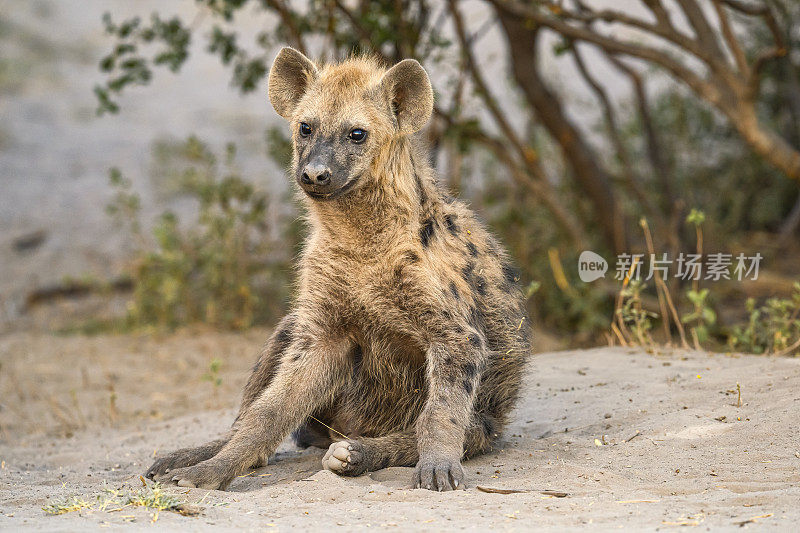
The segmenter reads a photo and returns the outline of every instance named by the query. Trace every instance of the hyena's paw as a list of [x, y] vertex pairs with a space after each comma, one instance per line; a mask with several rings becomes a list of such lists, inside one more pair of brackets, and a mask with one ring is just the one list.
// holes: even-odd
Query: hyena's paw
[[214, 454], [210, 454], [207, 445], [194, 448], [185, 448], [177, 450], [162, 457], [157, 458], [145, 475], [147, 478], [159, 481], [169, 481], [170, 478], [164, 479], [170, 472], [178, 468], [193, 466], [201, 462], [210, 458]]
[[193, 466], [183, 468], [179, 468], [170, 472], [169, 477], [170, 481], [175, 484], [182, 487], [207, 489], [214, 490], [225, 490], [232, 480], [234, 476], [234, 470], [227, 465], [214, 459], [210, 459]]
[[367, 470], [366, 459], [363, 445], [357, 441], [339, 441], [331, 444], [321, 461], [324, 469], [330, 470], [340, 475], [353, 476], [357, 476], [362, 474]]
[[436, 491], [446, 491], [465, 488], [464, 477], [464, 473], [458, 458], [454, 459], [438, 458], [429, 458], [421, 457], [414, 471], [413, 482], [412, 486], [415, 488], [423, 488]]

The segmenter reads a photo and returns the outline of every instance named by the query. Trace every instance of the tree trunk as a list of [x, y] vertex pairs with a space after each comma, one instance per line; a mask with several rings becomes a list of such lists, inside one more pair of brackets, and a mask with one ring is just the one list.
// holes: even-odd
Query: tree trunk
[[559, 145], [579, 187], [585, 192], [593, 207], [596, 221], [599, 225], [606, 243], [611, 249], [618, 253], [626, 250], [625, 223], [623, 214], [614, 193], [609, 175], [598, 163], [599, 159], [593, 152], [581, 133], [567, 118], [557, 97], [551, 93], [537, 70], [536, 59], [538, 28], [530, 29], [521, 18], [498, 9], [497, 13], [508, 41], [514, 75], [528, 102], [535, 111], [540, 121]]
[[762, 129], [754, 109], [751, 107], [742, 109], [730, 110], [726, 113], [734, 126], [753, 150], [773, 166], [794, 180], [800, 182], [800, 154], [786, 140], [770, 131]]

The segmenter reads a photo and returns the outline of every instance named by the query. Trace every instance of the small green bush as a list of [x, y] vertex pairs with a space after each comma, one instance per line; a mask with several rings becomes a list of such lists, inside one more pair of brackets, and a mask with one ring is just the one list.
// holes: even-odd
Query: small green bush
[[282, 261], [273, 259], [266, 216], [268, 197], [240, 177], [233, 166], [235, 149], [229, 144], [222, 166], [204, 143], [192, 137], [176, 148], [165, 152], [162, 146], [160, 158], [178, 159], [182, 169], [172, 176], [175, 193], [194, 199], [198, 203], [197, 219], [185, 227], [174, 212], [166, 211], [157, 218], [150, 240], [143, 235], [139, 218], [141, 203], [137, 194], [131, 191], [131, 183], [116, 169], [111, 170], [111, 183], [117, 191], [107, 211], [123, 223], [127, 223], [138, 244], [130, 274], [134, 284], [134, 295], [128, 306], [127, 324], [131, 327], [155, 326], [161, 328], [171, 328], [194, 322], [202, 322], [221, 328], [244, 329], [258, 322], [267, 322], [282, 306], [286, 282]]
[[729, 337], [729, 344], [732, 349], [753, 353], [783, 353], [788, 354], [792, 352], [800, 353], [800, 281], [793, 284], [794, 289], [790, 298], [769, 298], [762, 307], [757, 307], [754, 298], [748, 298], [745, 305], [750, 316], [747, 324], [734, 327]]
[[692, 305], [692, 311], [682, 316], [681, 321], [689, 326], [692, 337], [698, 345], [707, 341], [710, 335], [710, 328], [716, 324], [717, 317], [715, 312], [708, 304], [709, 289], [706, 288], [697, 290], [690, 289], [686, 291], [687, 298]]
[[621, 307], [616, 311], [625, 327], [629, 329], [632, 337], [632, 341], [641, 346], [653, 345], [654, 343], [650, 333], [653, 327], [653, 320], [659, 318], [658, 315], [645, 309], [642, 304], [642, 294], [648, 286], [640, 280], [636, 279], [631, 279], [628, 285], [622, 289], [621, 293], [622, 301]]

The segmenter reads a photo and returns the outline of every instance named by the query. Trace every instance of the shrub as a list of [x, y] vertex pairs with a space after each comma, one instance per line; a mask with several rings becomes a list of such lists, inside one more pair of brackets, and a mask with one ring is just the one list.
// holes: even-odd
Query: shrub
[[177, 192], [194, 200], [198, 205], [196, 221], [184, 228], [175, 212], [167, 211], [159, 216], [152, 230], [152, 240], [144, 237], [139, 219], [140, 202], [137, 194], [131, 191], [131, 183], [116, 169], [111, 170], [111, 184], [118, 190], [107, 211], [121, 222], [129, 224], [131, 233], [136, 237], [137, 247], [130, 274], [134, 285], [134, 295], [128, 305], [127, 324], [131, 327], [152, 326], [170, 328], [193, 322], [204, 322], [217, 327], [239, 329], [270, 319], [282, 306], [286, 281], [282, 262], [273, 253], [266, 217], [268, 198], [239, 176], [233, 166], [235, 149], [229, 144], [222, 165], [204, 143], [192, 137], [166, 157], [176, 158], [184, 165], [174, 178]]
[[786, 299], [778, 298], [769, 298], [762, 307], [757, 307], [754, 298], [747, 298], [746, 307], [749, 314], [749, 320], [745, 325], [735, 326], [729, 337], [729, 344], [732, 349], [754, 353], [780, 353], [787, 354], [800, 349], [800, 282], [796, 282], [791, 297]]

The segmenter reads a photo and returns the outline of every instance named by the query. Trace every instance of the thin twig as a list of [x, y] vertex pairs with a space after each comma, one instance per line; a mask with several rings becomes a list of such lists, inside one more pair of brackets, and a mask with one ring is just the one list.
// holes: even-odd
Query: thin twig
[[346, 435], [340, 432], [328, 425], [316, 418], [316, 417], [309, 415], [309, 417], [322, 425], [345, 439], [349, 439], [350, 438]]

